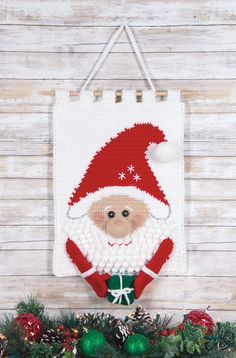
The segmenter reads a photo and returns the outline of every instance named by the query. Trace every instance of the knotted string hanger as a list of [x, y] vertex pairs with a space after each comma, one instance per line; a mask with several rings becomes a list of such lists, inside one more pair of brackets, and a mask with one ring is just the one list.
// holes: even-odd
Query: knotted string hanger
[[140, 51], [137, 43], [131, 30], [127, 24], [123, 24], [118, 28], [109, 41], [103, 51], [101, 55], [95, 63], [95, 64], [80, 90], [80, 95], [86, 89], [89, 83], [95, 75], [107, 57], [112, 48], [114, 44], [117, 40], [124, 29], [125, 29], [126, 32], [129, 40], [132, 46], [133, 50], [136, 55], [141, 67], [148, 82], [153, 92], [156, 93], [156, 90], [154, 85], [150, 77], [148, 70], [146, 66], [142, 55]]

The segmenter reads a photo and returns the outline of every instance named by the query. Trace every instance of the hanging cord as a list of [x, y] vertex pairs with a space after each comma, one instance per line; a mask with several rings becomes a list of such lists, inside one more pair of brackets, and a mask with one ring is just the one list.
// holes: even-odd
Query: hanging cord
[[152, 91], [153, 91], [155, 94], [156, 90], [152, 81], [149, 74], [141, 53], [131, 30], [126, 24], [122, 24], [118, 29], [113, 35], [110, 40], [107, 44], [102, 53], [95, 64], [86, 80], [80, 90], [80, 96], [82, 93], [87, 87], [89, 83], [92, 79], [101, 66], [108, 55], [114, 44], [117, 40], [124, 29], [125, 29], [134, 52], [135, 53], [143, 71]]
[[125, 26], [123, 23], [114, 34], [110, 40], [107, 44], [104, 50], [92, 69], [88, 77], [85, 82], [80, 91], [80, 94], [86, 89], [89, 83], [96, 73], [106, 58], [113, 46], [116, 41], [119, 37], [123, 30]]
[[143, 71], [150, 86], [150, 87], [155, 94], [156, 90], [148, 72], [148, 70], [146, 66], [142, 55], [140, 51], [137, 43], [131, 30], [128, 26], [129, 25], [125, 25], [125, 29], [127, 33], [129, 39], [133, 48], [134, 52], [135, 53]]

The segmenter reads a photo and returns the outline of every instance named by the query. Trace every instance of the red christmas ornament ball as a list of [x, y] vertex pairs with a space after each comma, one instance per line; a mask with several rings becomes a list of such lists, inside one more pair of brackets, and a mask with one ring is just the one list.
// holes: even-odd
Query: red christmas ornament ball
[[211, 335], [215, 326], [215, 324], [213, 320], [210, 315], [208, 315], [205, 311], [201, 310], [194, 310], [190, 312], [189, 312], [187, 316], [187, 319], [192, 323], [204, 327], [202, 328], [206, 328], [206, 334], [204, 334], [208, 336]]
[[176, 330], [173, 329], [169, 331], [169, 335], [176, 335]]
[[33, 314], [31, 313], [21, 313], [23, 314], [19, 314], [16, 318], [17, 323], [22, 327], [24, 332], [25, 338], [26, 338], [32, 341], [37, 341], [41, 338], [42, 332], [42, 324], [39, 318]]

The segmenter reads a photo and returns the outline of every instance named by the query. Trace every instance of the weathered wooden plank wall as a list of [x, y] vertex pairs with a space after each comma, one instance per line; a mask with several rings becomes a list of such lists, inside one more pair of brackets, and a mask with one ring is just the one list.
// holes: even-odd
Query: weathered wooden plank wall
[[[111, 306], [103, 300], [97, 299], [83, 281], [77, 278], [55, 278], [52, 272], [53, 225], [52, 167], [52, 123], [53, 91], [57, 88], [77, 90], [117, 25], [127, 20], [134, 27], [134, 31], [156, 83], [160, 89], [180, 88], [186, 105], [185, 143], [186, 223], [186, 235], [188, 254], [188, 270], [185, 277], [163, 277], [148, 287], [140, 303], [152, 311], [174, 312], [180, 316], [186, 309], [210, 306], [213, 316], [231, 320], [236, 318], [236, 97], [236, 2], [232, 0], [180, 0], [126, 0], [39, 0], [2, 0], [0, 6], [0, 227], [0, 312], [12, 311], [18, 298], [31, 292], [36, 293], [53, 313], [59, 308], [72, 308], [80, 310], [116, 310], [118, 314], [124, 314], [124, 308]], [[124, 33], [113, 49], [105, 66], [100, 70], [91, 86], [95, 89], [146, 88]], [[124, 52], [126, 60], [125, 67], [123, 62]]]

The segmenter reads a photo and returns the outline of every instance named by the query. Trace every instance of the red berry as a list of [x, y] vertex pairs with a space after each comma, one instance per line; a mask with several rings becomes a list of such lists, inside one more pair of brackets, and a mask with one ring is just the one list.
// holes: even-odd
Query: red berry
[[63, 343], [65, 344], [63, 344], [66, 349], [66, 350], [71, 351], [72, 351], [73, 347], [72, 348], [71, 344], [73, 340], [71, 337], [67, 337], [69, 338], [66, 338], [65, 342]]
[[182, 323], [178, 325], [178, 330], [181, 331], [184, 329], [184, 324]]
[[70, 337], [71, 334], [70, 331], [65, 331], [64, 334], [65, 337]]
[[62, 323], [61, 325], [58, 326], [58, 329], [62, 331], [64, 331], [65, 327]]
[[69, 344], [64, 343], [64, 347], [65, 347], [67, 351], [72, 351], [73, 349], [73, 347]]
[[176, 335], [176, 331], [173, 329], [169, 331], [169, 335]]
[[168, 331], [165, 329], [161, 331], [161, 335], [163, 336], [167, 336], [168, 335]]

